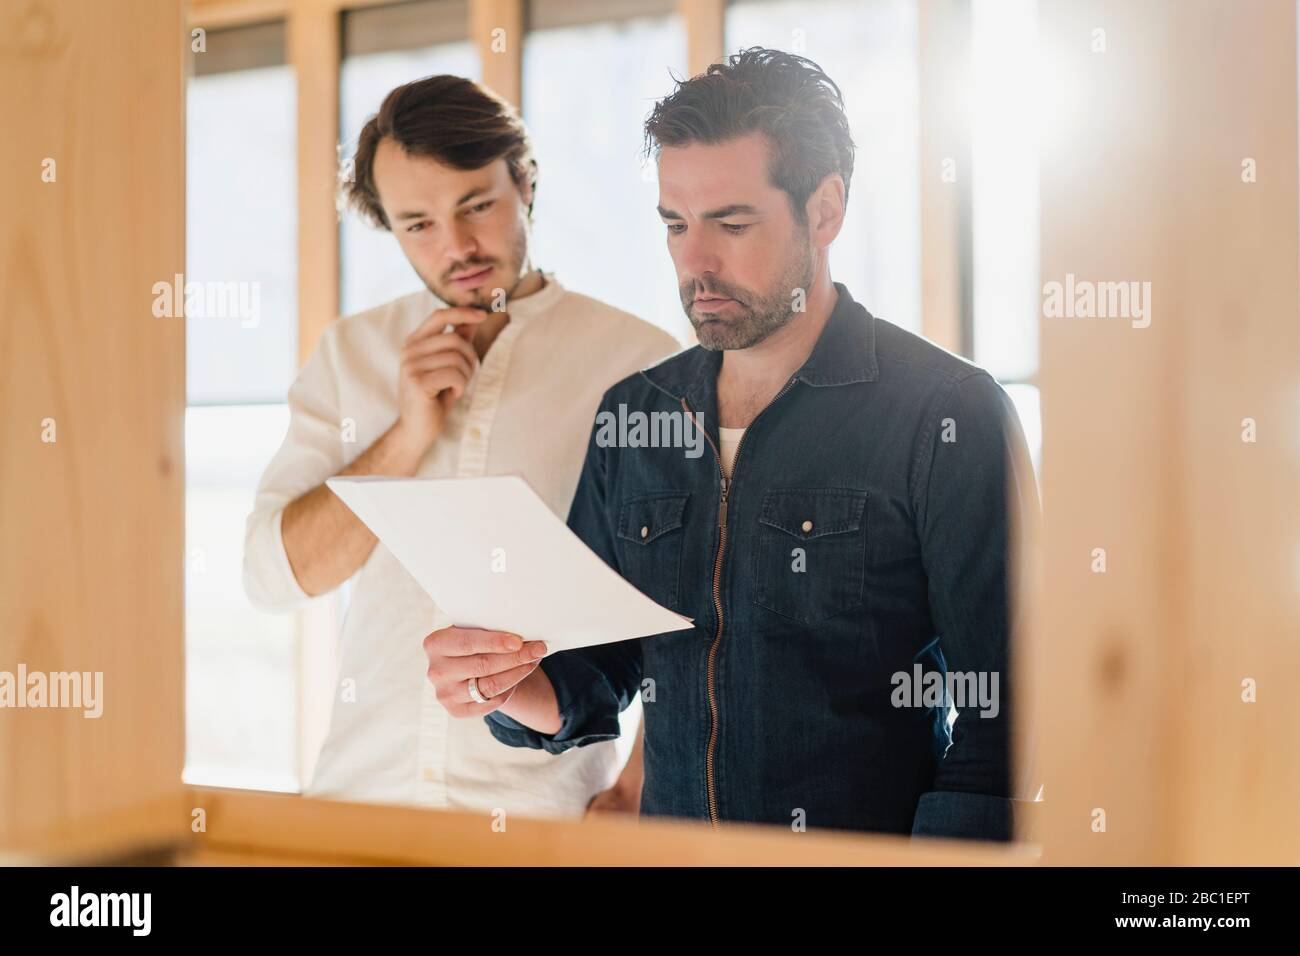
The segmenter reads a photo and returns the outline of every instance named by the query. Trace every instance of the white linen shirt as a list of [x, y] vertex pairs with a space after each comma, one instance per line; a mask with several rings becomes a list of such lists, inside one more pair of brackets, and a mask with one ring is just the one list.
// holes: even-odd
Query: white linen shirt
[[[356, 575], [338, 649], [339, 668], [329, 728], [307, 796], [550, 817], [580, 817], [592, 795], [612, 785], [621, 770], [640, 714], [637, 703], [623, 714], [623, 737], [554, 755], [540, 750], [508, 747], [495, 740], [482, 719], [452, 719], [440, 704], [426, 676], [423, 636], [452, 623], [381, 543], [377, 545]], [[542, 290], [509, 304], [510, 316], [416, 472], [420, 476], [459, 478], [520, 472], [556, 514], [566, 519], [600, 399], [608, 386], [680, 349], [671, 335], [625, 312], [565, 289], [550, 273]], [[308, 599], [291, 572], [279, 526], [284, 506], [334, 475], [377, 440], [397, 420], [399, 352], [404, 341], [442, 302], [426, 289], [330, 324], [289, 392], [290, 421], [285, 441], [263, 475], [246, 529], [243, 584], [252, 603], [263, 610], [287, 610]]]

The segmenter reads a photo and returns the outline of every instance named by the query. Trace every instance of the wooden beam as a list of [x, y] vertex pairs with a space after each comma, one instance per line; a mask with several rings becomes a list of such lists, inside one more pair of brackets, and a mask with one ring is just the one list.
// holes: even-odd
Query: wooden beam
[[211, 30], [242, 26], [287, 18], [292, 0], [188, 0], [188, 23], [192, 26]]
[[1049, 862], [1169, 865], [1294, 865], [1300, 857], [1300, 752], [1293, 677], [1300, 668], [1300, 512], [1294, 501], [1300, 482], [1300, 244], [1298, 240], [1296, 7], [1290, 1], [1228, 6], [1204, 0], [1160, 0], [1118, 5], [1095, 0], [1046, 0], [1039, 7], [1046, 105], [1041, 158], [1043, 282], [1145, 282], [1146, 317], [1042, 317], [1043, 589], [1031, 635], [1031, 726], [1045, 787], [1041, 834]]
[[206, 831], [197, 835], [193, 848], [199, 862], [207, 853], [255, 864], [260, 856], [352, 864], [602, 866], [659, 865], [1034, 865], [1039, 859], [1039, 848], [860, 834], [791, 834], [787, 828], [732, 824], [715, 833], [706, 823], [602, 817], [579, 821], [507, 817], [497, 823], [487, 814], [372, 805], [208, 788], [191, 788], [191, 805], [205, 810]]
[[288, 23], [288, 57], [297, 77], [297, 195], [299, 351], [300, 363], [310, 355], [325, 327], [337, 317], [339, 305], [339, 231], [336, 205], [337, 173], [339, 60], [341, 45], [339, 12], [331, 0], [293, 0]]
[[[180, 793], [183, 752], [183, 535], [185, 367], [183, 302], [163, 301], [157, 286], [185, 282], [184, 83], [188, 37], [182, 4], [140, 0], [70, 0], [56, 4], [7, 4], [0, 8], [0, 104], [6, 131], [0, 139], [0, 177], [6, 185], [0, 238], [0, 431], [5, 436], [0, 494], [0, 671], [77, 672], [89, 688], [101, 679], [97, 718], [89, 705], [0, 711], [0, 846], [27, 834]], [[174, 828], [178, 821], [154, 821], [157, 828]]]
[[[188, 0], [188, 21], [191, 25], [214, 29], [242, 26], [274, 20], [284, 20], [288, 18], [295, 0]], [[402, 0], [317, 0], [320, 5], [339, 12], [391, 4]]]
[[483, 84], [522, 110], [522, 50], [524, 34], [524, 0], [469, 0], [470, 38], [479, 53]]
[[170, 855], [194, 846], [191, 827], [196, 818], [193, 814], [193, 794], [178, 782], [173, 793], [164, 798], [142, 800], [119, 809], [95, 812], [89, 816], [18, 834], [4, 854], [0, 854], [0, 866], [23, 865], [70, 865], [105, 864], [136, 859], [146, 855]]
[[725, 22], [726, 0], [678, 0], [678, 10], [685, 23], [687, 43], [687, 61], [689, 74], [693, 76], [705, 71], [709, 65], [722, 59], [725, 52]]
[[[1039, 847], [837, 832], [792, 834], [785, 827], [732, 824], [715, 833], [705, 823], [603, 816], [582, 820], [507, 817], [393, 805], [351, 803], [230, 789], [190, 787], [167, 801], [153, 801], [78, 827], [67, 827], [23, 842], [0, 857], [0, 865], [79, 865], [158, 857], [158, 862], [185, 865], [380, 865], [679, 866], [683, 865], [732, 866], [1034, 866], [1042, 860]], [[158, 839], [156, 820], [179, 821], [184, 825], [167, 840]]]

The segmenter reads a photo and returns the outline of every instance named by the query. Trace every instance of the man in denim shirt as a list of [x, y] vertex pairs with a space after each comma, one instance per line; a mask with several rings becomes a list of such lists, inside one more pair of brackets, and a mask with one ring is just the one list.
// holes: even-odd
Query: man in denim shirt
[[[701, 344], [614, 385], [605, 396], [596, 422], [638, 413], [680, 416], [707, 437], [707, 453], [635, 442], [611, 447], [610, 429], [594, 428], [568, 525], [607, 563], [651, 598], [695, 620], [694, 629], [558, 653], [539, 662], [541, 648], [500, 632], [452, 627], [430, 634], [424, 644], [438, 698], [455, 716], [484, 717], [502, 743], [560, 752], [618, 735], [617, 715], [640, 692], [644, 702], [644, 814], [726, 821], [1004, 840], [1011, 837], [1008, 546], [1021, 510], [1037, 508], [1036, 489], [1013, 406], [987, 372], [869, 313], [829, 274], [829, 248], [842, 225], [854, 151], [838, 88], [813, 62], [790, 54], [752, 48], [679, 85], [646, 120], [647, 141], [659, 151], [660, 206], [683, 301]], [[950, 735], [946, 718], [950, 701], [958, 713]]]

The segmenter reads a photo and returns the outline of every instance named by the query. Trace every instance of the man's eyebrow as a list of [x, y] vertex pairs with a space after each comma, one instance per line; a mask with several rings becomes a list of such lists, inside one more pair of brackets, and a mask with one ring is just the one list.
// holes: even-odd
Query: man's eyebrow
[[701, 218], [706, 219], [719, 219], [739, 215], [759, 215], [759, 210], [751, 205], [745, 204], [733, 204], [705, 212]]
[[[490, 191], [489, 187], [476, 187], [465, 194], [457, 200], [456, 206], [460, 206]], [[427, 218], [427, 214], [421, 211], [404, 211], [396, 214], [394, 219], [398, 221]]]
[[[706, 219], [720, 219], [738, 215], [759, 215], [760, 211], [754, 206], [747, 204], [733, 204], [704, 212], [701, 218]], [[657, 210], [660, 216], [665, 219], [682, 219], [681, 214], [658, 205]]]

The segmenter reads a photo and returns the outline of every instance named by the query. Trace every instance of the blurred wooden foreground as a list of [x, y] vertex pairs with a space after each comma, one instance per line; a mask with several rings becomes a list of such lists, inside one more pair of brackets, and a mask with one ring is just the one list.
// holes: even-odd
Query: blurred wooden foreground
[[77, 826], [56, 829], [0, 855], [0, 863], [135, 862], [181, 865], [386, 865], [592, 866], [753, 865], [1027, 865], [1038, 861], [1038, 848], [847, 834], [790, 833], [779, 827], [732, 826], [715, 833], [705, 824], [600, 817], [577, 822], [512, 817], [496, 823], [491, 815], [324, 801], [288, 795], [208, 788], [187, 788], [182, 795]]
[[[1294, 690], [1300, 664], [1300, 241], [1297, 188], [1296, 9], [1293, 1], [1146, 0], [1139, 4], [1042, 0], [1039, 27], [1048, 71], [1041, 161], [1042, 281], [1151, 282], [1150, 327], [1119, 320], [1041, 318], [1044, 519], [1025, 553], [1016, 705], [1020, 767], [1045, 788], [1034, 837], [1046, 863], [1300, 863], [1300, 714]], [[976, 847], [886, 839], [604, 820], [581, 824], [511, 819], [499, 834], [485, 817], [183, 787], [183, 511], [184, 321], [151, 315], [152, 285], [184, 271], [184, 80], [189, 18], [180, 0], [3, 0], [0, 4], [0, 209], [0, 669], [103, 671], [108, 705], [99, 720], [72, 711], [0, 710], [0, 844], [14, 861], [153, 857], [171, 862], [600, 863], [1023, 863], [1038, 859], [1034, 848]], [[337, 16], [348, 0], [257, 0], [290, 21], [296, 70], [329, 94], [304, 104], [299, 197], [315, 211], [301, 219], [320, 245], [334, 158], [329, 134], [337, 87], [311, 68], [336, 69]], [[952, 220], [928, 185], [923, 242], [934, 309], [953, 298]], [[301, 299], [307, 324], [332, 318], [335, 291], [317, 270], [299, 272], [321, 295]], [[474, 26], [519, 21], [519, 2], [475, 3]], [[924, 5], [922, 41], [953, 42], [934, 16], [965, 4]], [[927, 124], [952, 112], [922, 107], [926, 155], [944, 155], [942, 131]], [[693, 61], [721, 44], [721, 31], [691, 29]], [[1092, 573], [1095, 548], [1107, 550], [1107, 573]], [[57, 422], [57, 442], [41, 441], [46, 419]], [[57, 180], [41, 177], [48, 158], [57, 161]], [[692, 8], [720, 17], [720, 2]], [[927, 91], [943, 79], [925, 71]]]

